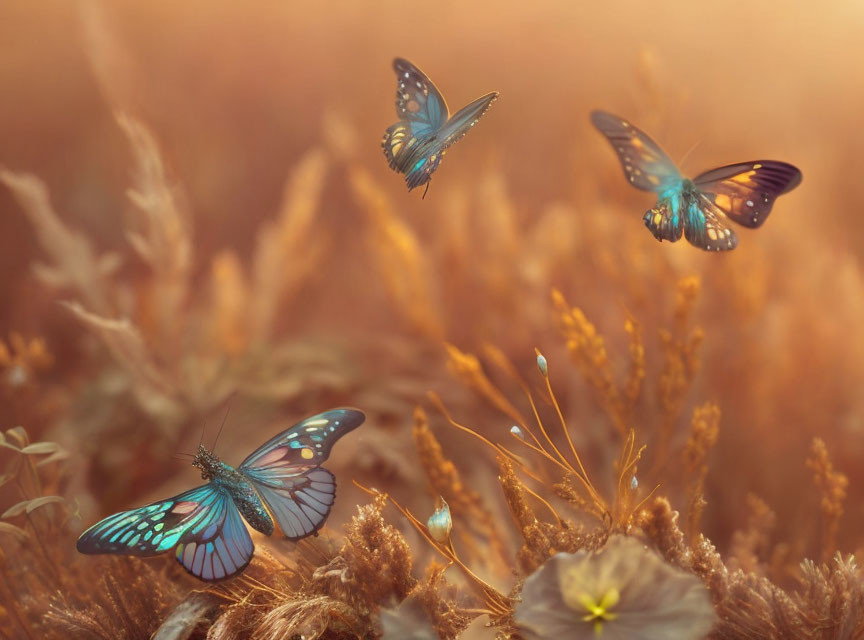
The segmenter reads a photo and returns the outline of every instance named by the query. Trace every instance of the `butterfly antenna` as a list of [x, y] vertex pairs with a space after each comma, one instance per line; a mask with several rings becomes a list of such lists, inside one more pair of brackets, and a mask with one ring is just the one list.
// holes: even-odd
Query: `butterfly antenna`
[[215, 453], [216, 445], [218, 442], [219, 437], [221, 434], [230, 412], [231, 406], [233, 402], [233, 394], [232, 397], [229, 399], [227, 408], [215, 440], [213, 446], [213, 450]]
[[206, 429], [206, 418], [203, 422], [201, 435], [199, 439], [199, 449], [203, 443], [203, 440]]
[[431, 180], [429, 181], [427, 181], [425, 191], [424, 189], [424, 193], [421, 199], [425, 199], [427, 193], [430, 185], [431, 184]]
[[678, 163], [678, 167], [682, 167], [691, 153], [700, 145], [702, 141], [701, 139], [696, 141], [684, 155]]

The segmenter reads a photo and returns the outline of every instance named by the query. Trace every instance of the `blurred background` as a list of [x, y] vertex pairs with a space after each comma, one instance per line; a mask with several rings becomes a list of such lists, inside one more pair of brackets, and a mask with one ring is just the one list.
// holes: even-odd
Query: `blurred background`
[[[0, 428], [25, 427], [31, 441], [56, 441], [70, 456], [51, 482], [82, 507], [77, 526], [197, 483], [197, 472], [170, 456], [212, 439], [230, 404], [218, 452], [235, 465], [257, 445], [301, 418], [344, 403], [367, 411], [367, 424], [335, 447], [332, 463], [341, 485], [331, 532], [365, 499], [350, 479], [391, 491], [421, 513], [431, 512], [432, 495], [417, 468], [411, 429], [414, 406], [426, 406], [432, 427], [472, 487], [498, 503], [494, 456], [471, 438], [450, 428], [425, 395], [435, 390], [457, 420], [503, 442], [513, 421], [465, 384], [446, 342], [469, 354], [495, 345], [537, 389], [534, 347], [542, 349], [569, 425], [601, 487], [613, 488], [618, 437], [585, 371], [570, 363], [549, 294], [556, 287], [604, 335], [611, 377], [624, 378], [628, 367], [627, 319], [637, 323], [645, 348], [645, 378], [629, 424], [648, 448], [639, 481], [687, 507], [681, 459], [694, 406], [715, 402], [723, 413], [705, 484], [704, 532], [724, 551], [748, 517], [748, 494], [760, 497], [778, 516], [773, 537], [805, 556], [821, 548], [811, 513], [822, 500], [805, 463], [814, 437], [823, 438], [835, 466], [851, 480], [836, 546], [850, 552], [862, 545], [861, 460], [864, 431], [864, 284], [861, 272], [864, 184], [854, 173], [864, 149], [858, 126], [864, 102], [864, 5], [857, 2], [722, 3], [610, 2], [469, 3], [446, 0], [413, 11], [402, 2], [327, 3], [5, 0], [0, 7], [0, 167], [0, 333], [5, 352]], [[611, 148], [587, 121], [593, 107], [620, 114], [650, 134], [689, 175], [738, 160], [775, 159], [796, 164], [805, 176], [800, 187], [779, 199], [767, 224], [758, 231], [739, 230], [739, 249], [719, 256], [655, 241], [640, 220], [654, 199], [627, 186]], [[446, 155], [424, 201], [388, 169], [379, 145], [383, 130], [395, 121], [393, 56], [407, 57], [430, 75], [454, 110], [489, 90], [502, 94], [478, 126]], [[674, 362], [660, 333], [686, 342], [698, 327], [698, 363]], [[490, 366], [489, 375], [521, 412], [531, 413], [517, 383]], [[668, 379], [677, 365], [679, 384], [670, 408]]]

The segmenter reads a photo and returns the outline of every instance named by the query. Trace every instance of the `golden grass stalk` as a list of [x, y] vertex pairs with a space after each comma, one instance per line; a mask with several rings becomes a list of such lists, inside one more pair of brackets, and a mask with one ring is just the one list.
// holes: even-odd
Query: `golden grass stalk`
[[823, 561], [827, 561], [834, 553], [836, 549], [836, 537], [840, 520], [844, 512], [844, 503], [846, 498], [849, 481], [847, 476], [834, 468], [829, 456], [825, 442], [820, 438], [813, 438], [810, 454], [806, 461], [806, 465], [813, 473], [813, 479], [821, 494], [820, 510], [822, 515], [820, 541], [821, 554]]
[[250, 316], [252, 336], [257, 341], [262, 342], [272, 338], [273, 325], [281, 302], [293, 295], [304, 281], [318, 268], [326, 246], [322, 231], [315, 228], [315, 217], [318, 212], [329, 163], [326, 153], [320, 149], [312, 149], [298, 162], [284, 187], [282, 199], [276, 219], [263, 225], [258, 234], [251, 275]]
[[[484, 561], [487, 565], [500, 567], [509, 565], [509, 557], [503, 537], [492, 513], [484, 503], [483, 497], [476, 491], [470, 489], [466, 486], [454, 464], [444, 456], [441, 446], [429, 427], [425, 411], [419, 406], [415, 408], [413, 434], [416, 448], [421, 464], [431, 488], [431, 496], [443, 496], [450, 506], [454, 519], [468, 532], [482, 539], [481, 547], [477, 547], [472, 541], [472, 535], [463, 535], [464, 542], [469, 545], [471, 554], [475, 559]], [[488, 554], [491, 549], [499, 562], [495, 562]]]
[[694, 409], [691, 424], [691, 431], [683, 452], [684, 469], [687, 475], [687, 491], [688, 497], [687, 520], [687, 528], [691, 543], [695, 542], [700, 532], [699, 527], [702, 512], [706, 504], [704, 497], [704, 485], [708, 470], [708, 456], [711, 450], [716, 444], [719, 432], [720, 410], [718, 406], [710, 402]]
[[701, 287], [699, 277], [684, 277], [678, 282], [676, 292], [676, 303], [673, 318], [673, 326], [671, 330], [661, 329], [659, 333], [663, 360], [662, 368], [658, 377], [657, 396], [660, 412], [660, 416], [657, 434], [655, 468], [659, 470], [665, 466], [669, 452], [669, 445], [682, 411], [686, 394], [699, 367], [698, 351], [704, 335], [700, 328], [690, 328], [690, 322], [695, 302]]
[[72, 288], [94, 311], [104, 313], [110, 310], [105, 277], [117, 264], [117, 258], [110, 254], [97, 256], [87, 238], [82, 234], [69, 228], [60, 218], [53, 208], [46, 186], [41, 180], [30, 174], [13, 172], [0, 168], [0, 181], [8, 187], [28, 218], [36, 233], [42, 248], [52, 261], [50, 266], [39, 264], [33, 267], [38, 277], [51, 286]]
[[137, 390], [159, 398], [161, 411], [175, 412], [180, 409], [180, 399], [176, 397], [177, 386], [169, 373], [154, 360], [149, 347], [145, 342], [138, 329], [127, 319], [112, 319], [103, 317], [85, 310], [81, 305], [75, 302], [64, 302], [64, 306], [85, 326], [100, 338], [114, 359], [136, 383]]
[[629, 320], [625, 327], [630, 338], [630, 369], [623, 393], [615, 382], [604, 339], [581, 309], [569, 305], [563, 295], [557, 290], [552, 290], [553, 305], [558, 316], [560, 331], [565, 339], [570, 358], [583, 374], [590, 385], [597, 391], [601, 404], [622, 440], [626, 438], [632, 409], [641, 391], [641, 382], [644, 377], [644, 348], [641, 343], [641, 338], [635, 323]]
[[184, 317], [190, 280], [193, 256], [189, 215], [177, 188], [169, 184], [165, 166], [156, 140], [149, 130], [140, 122], [126, 114], [117, 114], [117, 122], [128, 138], [135, 162], [134, 186], [126, 192], [137, 213], [137, 230], [127, 231], [127, 238], [131, 246], [153, 273], [150, 293], [152, 303], [148, 305], [160, 342], [160, 352], [175, 356], [180, 348], [179, 339], [182, 333], [177, 331], [178, 319]]
[[350, 181], [355, 197], [362, 206], [367, 218], [366, 239], [379, 276], [394, 304], [412, 327], [423, 335], [439, 340], [443, 337], [443, 325], [434, 300], [430, 269], [419, 239], [412, 229], [398, 216], [385, 192], [366, 171], [355, 166], [350, 173]]

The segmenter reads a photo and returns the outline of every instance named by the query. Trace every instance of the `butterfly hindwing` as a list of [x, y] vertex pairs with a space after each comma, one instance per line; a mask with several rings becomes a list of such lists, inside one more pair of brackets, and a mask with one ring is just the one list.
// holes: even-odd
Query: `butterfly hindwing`
[[301, 467], [289, 469], [244, 469], [243, 472], [253, 485], [278, 523], [285, 537], [295, 541], [316, 533], [325, 523], [335, 499], [336, 487], [335, 478], [332, 473], [321, 467]]
[[440, 129], [449, 117], [449, 111], [443, 97], [434, 84], [422, 71], [410, 62], [397, 57], [393, 62], [393, 68], [397, 75], [396, 107], [397, 117], [409, 123], [413, 135], [417, 137], [429, 135]]
[[704, 194], [691, 201], [685, 213], [684, 234], [689, 243], [701, 249], [708, 251], [727, 251], [736, 248], [738, 241], [735, 233], [725, 222], [725, 216]]
[[684, 227], [684, 218], [677, 212], [670, 211], [669, 207], [664, 204], [661, 204], [645, 213], [643, 220], [646, 226], [651, 232], [657, 240], [665, 240], [671, 242], [676, 242], [681, 238]]
[[201, 580], [212, 581], [226, 579], [241, 572], [251, 561], [254, 551], [254, 545], [246, 527], [229, 494], [224, 490], [219, 490], [207, 512], [194, 526], [190, 526], [182, 536], [176, 550], [175, 557], [188, 572]]
[[409, 149], [416, 141], [412, 135], [409, 122], [400, 121], [389, 127], [386, 131], [382, 140], [382, 147], [390, 168], [402, 173], [406, 172], [408, 168], [405, 161], [410, 157]]
[[592, 111], [591, 116], [592, 124], [609, 140], [617, 154], [627, 179], [635, 188], [656, 192], [662, 192], [680, 183], [681, 177], [673, 162], [649, 136], [622, 118], [603, 111]]
[[762, 225], [767, 218], [777, 197], [795, 188], [801, 181], [801, 172], [791, 164], [775, 161], [754, 161], [724, 166], [701, 174], [694, 179], [694, 185], [703, 193], [727, 216], [735, 222], [749, 228], [756, 228]]
[[313, 534], [324, 524], [335, 498], [335, 477], [319, 465], [326, 461], [335, 442], [344, 435], [361, 425], [366, 416], [358, 410], [345, 408], [328, 411], [306, 419], [276, 436], [250, 455], [238, 468], [249, 480], [276, 519], [285, 536], [294, 540]]

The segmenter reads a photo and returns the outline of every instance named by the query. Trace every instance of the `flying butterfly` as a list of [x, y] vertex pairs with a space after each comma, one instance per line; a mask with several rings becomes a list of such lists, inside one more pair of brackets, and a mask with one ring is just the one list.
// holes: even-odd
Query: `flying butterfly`
[[777, 197], [793, 189], [801, 182], [802, 174], [795, 166], [784, 162], [761, 160], [732, 164], [705, 172], [691, 180], [682, 176], [675, 165], [653, 140], [626, 120], [603, 111], [592, 111], [591, 122], [609, 140], [618, 156], [627, 179], [636, 188], [658, 194], [657, 204], [647, 212], [642, 220], [657, 240], [675, 242], [683, 236], [694, 246], [707, 251], [725, 251], [734, 249], [738, 243], [736, 233], [728, 226], [728, 219], [747, 228], [758, 228], [765, 222]]
[[139, 556], [152, 556], [174, 549], [177, 561], [191, 574], [205, 582], [229, 578], [243, 571], [252, 559], [254, 546], [243, 519], [254, 529], [268, 536], [274, 532], [274, 519], [286, 538], [295, 541], [316, 533], [324, 525], [335, 498], [336, 482], [332, 473], [321, 467], [337, 440], [363, 423], [365, 415], [356, 409], [339, 408], [306, 419], [277, 435], [248, 456], [236, 469], [226, 464], [201, 444], [192, 463], [209, 482], [172, 498], [110, 516], [89, 528], [78, 538], [77, 551], [87, 554], [112, 553]]
[[396, 58], [392, 63], [397, 76], [396, 111], [400, 120], [387, 129], [382, 140], [382, 147], [390, 168], [404, 175], [409, 191], [426, 183], [426, 191], [432, 175], [438, 167], [447, 148], [463, 137], [485, 113], [498, 96], [498, 92], [491, 92], [475, 100], [451, 116], [443, 96], [431, 80], [418, 68], [407, 60]]

